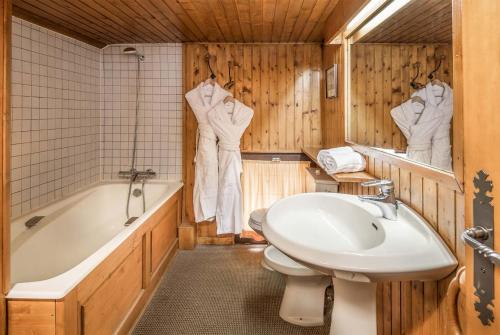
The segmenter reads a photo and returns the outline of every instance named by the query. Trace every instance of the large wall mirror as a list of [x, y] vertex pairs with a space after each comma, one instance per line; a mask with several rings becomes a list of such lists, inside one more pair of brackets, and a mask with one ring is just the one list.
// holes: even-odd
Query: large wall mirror
[[346, 135], [349, 142], [377, 149], [423, 165], [451, 173], [455, 171], [455, 166], [462, 163], [461, 152], [462, 144], [457, 142], [462, 140], [459, 135], [453, 136], [455, 127], [462, 128], [461, 117], [456, 117], [453, 95], [453, 75], [452, 0], [389, 0], [351, 34], [347, 40], [347, 56], [348, 90], [346, 114]]

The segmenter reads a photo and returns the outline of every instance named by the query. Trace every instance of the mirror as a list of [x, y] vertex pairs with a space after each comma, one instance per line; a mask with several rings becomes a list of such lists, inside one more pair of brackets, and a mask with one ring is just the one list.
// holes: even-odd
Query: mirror
[[350, 35], [347, 42], [348, 89], [346, 116], [346, 135], [349, 142], [376, 148], [391, 154], [445, 171], [453, 171], [454, 153], [453, 142], [453, 84], [452, 11], [451, 0], [408, 0], [400, 2], [400, 8], [391, 7], [392, 13], [384, 13], [395, 1], [380, 11]]

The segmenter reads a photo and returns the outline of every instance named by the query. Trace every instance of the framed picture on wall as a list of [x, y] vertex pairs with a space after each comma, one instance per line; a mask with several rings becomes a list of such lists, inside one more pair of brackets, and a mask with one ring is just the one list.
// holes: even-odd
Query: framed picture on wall
[[326, 70], [326, 97], [329, 98], [336, 98], [338, 93], [337, 86], [337, 82], [338, 64], [333, 64], [333, 66], [332, 66]]

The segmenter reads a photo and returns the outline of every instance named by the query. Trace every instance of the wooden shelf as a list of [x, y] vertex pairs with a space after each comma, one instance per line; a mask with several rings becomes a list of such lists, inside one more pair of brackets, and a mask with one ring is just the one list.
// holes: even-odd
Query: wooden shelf
[[[329, 174], [334, 180], [340, 183], [360, 183], [372, 180], [377, 178], [365, 172], [354, 172], [352, 173], [347, 173]], [[311, 159], [314, 163], [320, 167], [317, 160], [317, 156], [319, 151], [324, 148], [318, 147], [303, 147], [302, 149], [303, 153]]]
[[376, 178], [365, 172], [356, 172], [352, 173], [342, 173], [331, 175], [330, 176], [335, 180], [340, 183], [360, 183], [376, 179]]

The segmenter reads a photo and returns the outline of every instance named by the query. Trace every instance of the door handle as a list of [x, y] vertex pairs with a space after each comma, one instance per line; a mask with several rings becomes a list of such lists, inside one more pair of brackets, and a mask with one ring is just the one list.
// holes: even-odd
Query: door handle
[[466, 229], [462, 234], [462, 240], [468, 245], [493, 264], [500, 267], [500, 253], [496, 252], [491, 248], [480, 241], [485, 241], [489, 239], [491, 234], [493, 233], [492, 229], [487, 229], [481, 226], [478, 226]]

